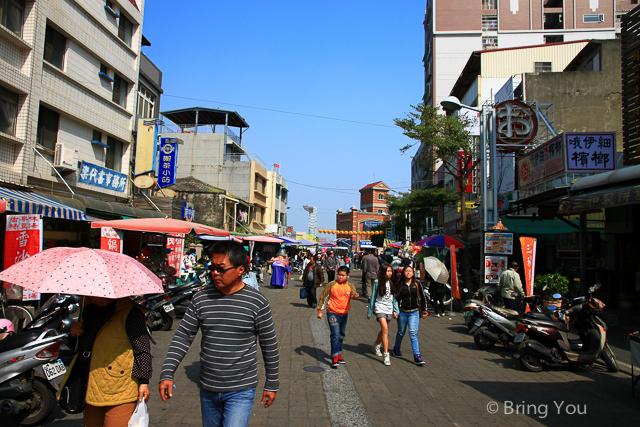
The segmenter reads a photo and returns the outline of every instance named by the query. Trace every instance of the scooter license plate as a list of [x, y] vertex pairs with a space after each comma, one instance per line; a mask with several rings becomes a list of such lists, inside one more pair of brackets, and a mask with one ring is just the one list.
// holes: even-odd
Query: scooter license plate
[[51, 380], [55, 378], [65, 374], [67, 372], [64, 364], [60, 358], [57, 362], [53, 363], [49, 363], [42, 365], [43, 371], [45, 376], [47, 380]]
[[478, 319], [473, 323], [477, 326], [481, 326], [483, 324], [484, 320], [481, 318]]
[[474, 313], [473, 311], [469, 310], [468, 311], [464, 311], [463, 313], [463, 317], [472, 317]]
[[518, 333], [514, 338], [513, 342], [515, 343], [519, 343], [523, 341], [525, 337], [525, 333]]
[[163, 308], [165, 311], [165, 312], [169, 313], [174, 311], [174, 307], [173, 304], [170, 303], [163, 306]]

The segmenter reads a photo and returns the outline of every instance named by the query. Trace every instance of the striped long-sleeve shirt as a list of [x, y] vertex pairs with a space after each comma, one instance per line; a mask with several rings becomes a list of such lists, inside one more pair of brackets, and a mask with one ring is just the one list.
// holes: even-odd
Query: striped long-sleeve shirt
[[258, 382], [257, 367], [257, 337], [261, 348], [266, 372], [265, 391], [277, 391], [279, 387], [279, 352], [272, 316], [268, 300], [260, 293], [247, 285], [237, 292], [227, 295], [219, 291], [212, 285], [194, 295], [191, 304], [175, 334], [164, 362], [160, 380], [174, 380], [174, 373], [187, 352], [197, 333], [198, 329], [202, 330], [201, 350], [200, 385], [203, 389], [215, 392], [224, 392], [239, 391], [256, 387]]

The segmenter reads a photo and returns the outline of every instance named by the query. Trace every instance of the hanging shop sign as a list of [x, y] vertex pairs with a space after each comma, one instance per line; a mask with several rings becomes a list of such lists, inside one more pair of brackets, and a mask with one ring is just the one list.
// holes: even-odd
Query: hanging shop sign
[[[6, 215], [6, 223], [4, 261], [4, 267], [5, 269], [42, 251], [43, 231], [43, 225], [42, 216], [37, 215]], [[40, 294], [28, 290], [16, 285], [5, 283], [4, 286], [8, 299], [36, 300], [40, 300]]]
[[513, 255], [513, 233], [493, 232], [485, 232], [485, 254], [494, 255]]
[[127, 175], [99, 166], [83, 161], [81, 165], [81, 170], [79, 176], [78, 182], [119, 192], [125, 192], [127, 184]]
[[497, 208], [499, 213], [501, 213], [505, 211], [509, 208], [509, 201], [506, 196], [502, 194], [498, 194], [497, 203]]
[[168, 234], [166, 241], [167, 257], [167, 261], [168, 265], [174, 268], [178, 273], [181, 268], [181, 263], [183, 255], [184, 249], [184, 234], [175, 233], [173, 234]]
[[138, 118], [137, 125], [137, 129], [135, 154], [134, 176], [148, 173], [156, 170], [157, 140], [157, 127], [155, 123], [156, 118]]
[[616, 169], [616, 150], [615, 133], [611, 132], [603, 133], [564, 133], [563, 135], [566, 147], [566, 172], [594, 172], [611, 171]]
[[162, 197], [173, 198], [177, 197], [177, 193], [173, 190], [166, 188], [162, 188], [157, 191], [155, 195], [158, 197]]
[[497, 256], [485, 256], [485, 284], [497, 284], [500, 276], [506, 269], [507, 261], [507, 257]]
[[[464, 151], [458, 151], [457, 163], [458, 165], [458, 177], [461, 178], [461, 171], [467, 169], [465, 166], [472, 154], [467, 155]], [[467, 181], [464, 192], [467, 193], [473, 193], [473, 170], [469, 175]], [[458, 192], [463, 192], [460, 186], [460, 182], [458, 180]], [[471, 159], [470, 165], [474, 164], [473, 163], [473, 159]]]
[[122, 253], [123, 249], [123, 232], [120, 230], [116, 230], [111, 227], [101, 227], [101, 249], [109, 251], [118, 253]]
[[158, 173], [159, 176], [158, 181], [158, 187], [163, 188], [175, 184], [176, 180], [177, 150], [177, 143], [175, 138], [161, 138], [160, 153]]
[[142, 189], [146, 189], [153, 188], [156, 186], [156, 181], [154, 177], [147, 175], [138, 175], [133, 181], [134, 185], [138, 188]]
[[524, 189], [542, 181], [564, 173], [564, 153], [562, 136], [558, 136], [552, 140], [529, 152], [522, 157], [517, 163], [518, 177], [520, 188]]
[[537, 239], [530, 237], [520, 237], [521, 248], [523, 257], [526, 288], [526, 295], [533, 295], [534, 282], [535, 276], [535, 267], [536, 255]]
[[[496, 138], [498, 144], [519, 145], [528, 145], [536, 137], [538, 129], [538, 123], [536, 113], [531, 107], [524, 103], [519, 101], [509, 100], [496, 105], [495, 109], [496, 119]], [[506, 151], [520, 149], [518, 147], [499, 147]]]
[[381, 221], [365, 221], [363, 231], [370, 231], [374, 228], [383, 224], [382, 223]]
[[185, 202], [183, 205], [182, 212], [182, 218], [185, 220], [190, 222], [194, 220], [195, 212], [195, 208], [193, 203], [189, 202]]

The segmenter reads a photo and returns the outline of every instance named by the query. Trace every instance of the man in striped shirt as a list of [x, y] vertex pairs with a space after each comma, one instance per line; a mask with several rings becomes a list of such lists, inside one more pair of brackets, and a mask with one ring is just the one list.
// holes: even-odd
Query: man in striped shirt
[[159, 389], [163, 402], [172, 397], [175, 371], [187, 352], [197, 333], [198, 329], [202, 330], [201, 348], [200, 389], [201, 408], [204, 427], [236, 427], [248, 425], [257, 385], [257, 337], [261, 348], [266, 372], [266, 379], [261, 403], [267, 408], [274, 402], [279, 385], [279, 352], [269, 301], [260, 293], [242, 282], [242, 277], [248, 270], [248, 257], [243, 245], [232, 241], [222, 241], [213, 246], [211, 256], [211, 274], [215, 286], [209, 286], [194, 295], [191, 304], [174, 336], [164, 363], [160, 379]]

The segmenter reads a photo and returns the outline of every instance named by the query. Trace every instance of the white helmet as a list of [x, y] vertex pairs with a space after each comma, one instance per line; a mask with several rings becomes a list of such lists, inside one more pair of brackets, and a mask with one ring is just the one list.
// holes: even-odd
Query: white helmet
[[2, 331], [5, 333], [15, 333], [15, 329], [14, 325], [10, 320], [4, 319], [0, 319], [0, 330], [4, 329], [6, 326], [6, 330]]

